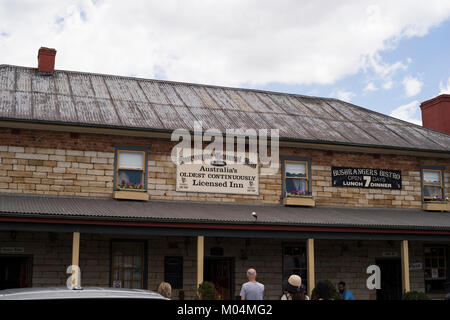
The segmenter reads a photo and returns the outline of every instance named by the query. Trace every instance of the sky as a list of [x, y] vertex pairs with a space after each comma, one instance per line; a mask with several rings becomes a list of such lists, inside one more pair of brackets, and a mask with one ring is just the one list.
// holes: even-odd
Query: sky
[[450, 93], [450, 0], [407, 1], [349, 0], [344, 1], [258, 0], [168, 0], [162, 1], [66, 0], [0, 0], [0, 64], [37, 67], [37, 50], [43, 46], [57, 49], [56, 69], [99, 73], [246, 88], [337, 98], [388, 115], [421, 125], [420, 103], [443, 93]]

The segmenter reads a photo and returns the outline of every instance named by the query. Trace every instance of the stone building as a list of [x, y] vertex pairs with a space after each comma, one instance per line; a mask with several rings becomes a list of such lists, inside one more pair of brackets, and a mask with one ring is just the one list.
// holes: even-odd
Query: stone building
[[[55, 50], [41, 48], [38, 68], [0, 65], [0, 288], [35, 286], [64, 286], [70, 275], [69, 266], [78, 265], [81, 271], [80, 279], [71, 279], [82, 286], [110, 286], [155, 289], [161, 281], [169, 281], [174, 288], [174, 300], [183, 292], [186, 299], [194, 298], [198, 284], [206, 280], [214, 283], [221, 298], [232, 299], [238, 296], [248, 267], [256, 268], [259, 280], [266, 285], [265, 299], [278, 299], [282, 294], [285, 281], [293, 273], [300, 274], [310, 293], [318, 280], [345, 281], [357, 299], [398, 299], [407, 291], [424, 291], [436, 298], [443, 297], [445, 284], [450, 281], [450, 211], [445, 191], [450, 187], [450, 135], [412, 124], [338, 100], [289, 94], [67, 71], [54, 70]], [[183, 129], [192, 133], [195, 121], [202, 122], [204, 131], [215, 128], [225, 133], [227, 129], [279, 129], [279, 167], [275, 174], [261, 174], [262, 166], [208, 164], [204, 168], [229, 168], [235, 175], [205, 174], [205, 180], [198, 179], [198, 168], [193, 164], [174, 164], [171, 154], [178, 141], [171, 141], [172, 130]], [[381, 290], [369, 289], [366, 283], [369, 265], [378, 265], [381, 271]]]

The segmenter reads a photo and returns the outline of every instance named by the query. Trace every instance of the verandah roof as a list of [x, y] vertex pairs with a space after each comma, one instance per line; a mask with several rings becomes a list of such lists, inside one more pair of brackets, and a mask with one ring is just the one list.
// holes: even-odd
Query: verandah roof
[[[59, 219], [81, 219], [85, 220], [151, 222], [174, 224], [212, 224], [225, 227], [229, 225], [240, 226], [244, 228], [249, 226], [255, 229], [271, 226], [287, 227], [360, 228], [378, 230], [382, 229], [420, 231], [450, 231], [450, 213], [432, 212], [427, 212], [417, 209], [374, 208], [350, 207], [330, 207], [320, 206], [312, 208], [300, 207], [289, 207], [278, 205], [262, 205], [218, 203], [206, 203], [179, 201], [132, 201], [97, 198], [1, 194], [0, 199], [0, 217], [9, 217]], [[252, 212], [257, 213], [257, 220], [252, 216]]]

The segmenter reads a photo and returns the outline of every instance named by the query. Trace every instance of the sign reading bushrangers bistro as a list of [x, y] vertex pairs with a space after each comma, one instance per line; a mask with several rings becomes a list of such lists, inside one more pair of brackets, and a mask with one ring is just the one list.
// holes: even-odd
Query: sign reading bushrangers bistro
[[251, 164], [228, 164], [224, 162], [213, 164], [198, 164], [192, 163], [188, 164], [180, 163], [177, 167], [176, 191], [185, 192], [220, 193], [235, 194], [258, 195], [258, 188], [259, 184], [258, 175], [258, 166]]
[[401, 176], [401, 170], [395, 170], [379, 169], [363, 168], [337, 167], [332, 167], [332, 185], [336, 187], [347, 187], [370, 188], [393, 189], [401, 189], [402, 185]]

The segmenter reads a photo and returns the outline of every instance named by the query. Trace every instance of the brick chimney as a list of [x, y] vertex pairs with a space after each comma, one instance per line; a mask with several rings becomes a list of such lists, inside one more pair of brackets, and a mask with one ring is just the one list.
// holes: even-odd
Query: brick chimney
[[56, 50], [51, 48], [41, 47], [38, 52], [38, 70], [40, 73], [49, 74], [53, 73], [54, 71], [55, 60]]
[[420, 106], [422, 114], [422, 122], [424, 127], [432, 129], [450, 134], [450, 94], [442, 94], [434, 98], [423, 102], [422, 102]]

